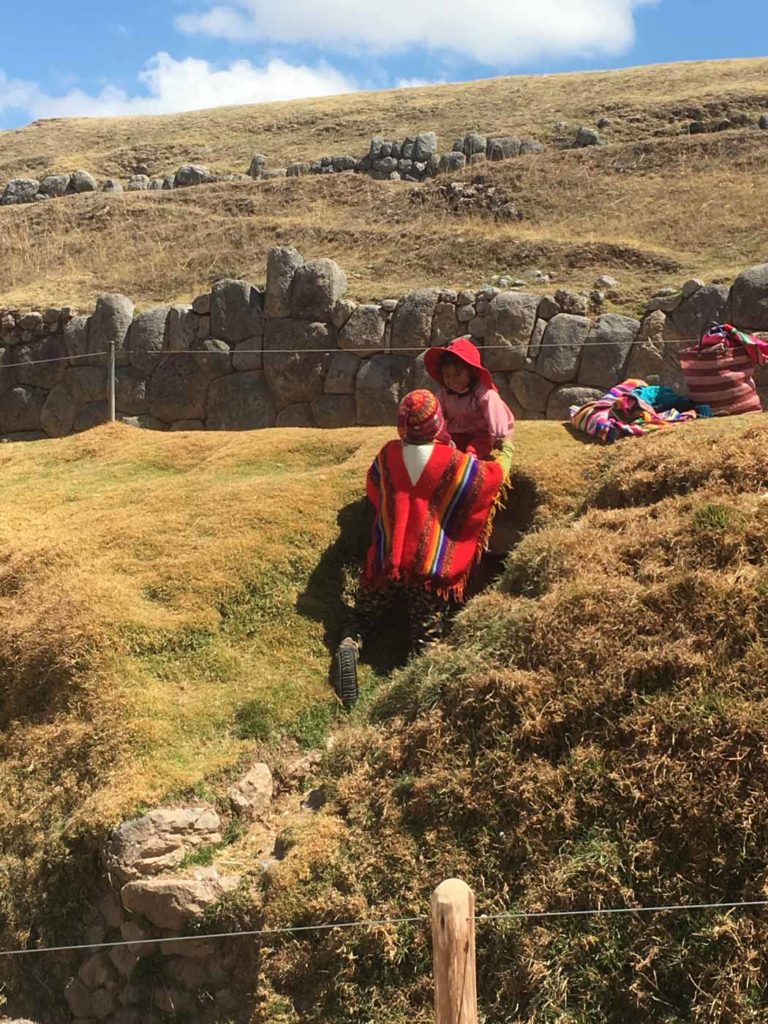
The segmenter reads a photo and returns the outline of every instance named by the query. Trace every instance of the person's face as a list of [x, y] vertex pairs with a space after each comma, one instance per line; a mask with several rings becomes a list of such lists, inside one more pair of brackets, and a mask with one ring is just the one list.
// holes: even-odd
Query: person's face
[[448, 363], [442, 370], [443, 381], [445, 385], [449, 390], [461, 393], [469, 388], [471, 381], [471, 376], [469, 368], [462, 364]]

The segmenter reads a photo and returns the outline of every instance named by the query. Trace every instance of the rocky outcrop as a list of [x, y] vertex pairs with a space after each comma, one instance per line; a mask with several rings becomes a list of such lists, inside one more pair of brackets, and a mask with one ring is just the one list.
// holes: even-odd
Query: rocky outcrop
[[118, 881], [126, 883], [143, 877], [154, 876], [178, 866], [188, 852], [206, 844], [215, 843], [221, 841], [221, 820], [216, 811], [208, 806], [186, 808], [159, 808], [141, 818], [127, 821], [114, 831], [106, 846], [105, 859], [109, 871]]

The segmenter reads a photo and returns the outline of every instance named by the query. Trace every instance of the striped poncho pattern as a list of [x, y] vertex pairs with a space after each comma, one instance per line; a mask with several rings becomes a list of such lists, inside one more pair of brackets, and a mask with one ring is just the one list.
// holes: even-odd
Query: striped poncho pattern
[[656, 412], [651, 405], [639, 398], [634, 392], [647, 386], [645, 381], [638, 379], [628, 379], [612, 388], [600, 398], [569, 409], [570, 421], [574, 428], [595, 438], [603, 444], [610, 444], [622, 437], [639, 437], [662, 429], [672, 424], [697, 419], [697, 412], [693, 410], [681, 412], [674, 409], [663, 412]]
[[394, 581], [421, 586], [446, 598], [462, 599], [470, 572], [483, 549], [504, 484], [504, 469], [493, 460], [483, 461], [446, 445], [435, 444], [429, 460], [416, 484], [412, 483], [404, 462], [401, 442], [392, 440], [379, 453], [368, 472], [367, 491], [376, 515], [363, 578], [364, 585], [372, 587]]

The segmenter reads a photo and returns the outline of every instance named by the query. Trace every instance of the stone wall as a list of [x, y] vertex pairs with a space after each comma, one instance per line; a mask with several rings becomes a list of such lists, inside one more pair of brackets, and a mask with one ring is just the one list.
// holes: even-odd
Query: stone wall
[[[398, 141], [386, 141], [380, 137], [374, 137], [365, 156], [357, 157], [348, 154], [324, 156], [317, 160], [296, 161], [285, 168], [270, 168], [268, 158], [262, 154], [253, 154], [247, 173], [215, 174], [202, 165], [184, 164], [172, 175], [150, 176], [148, 166], [139, 163], [125, 184], [114, 178], [100, 182], [86, 170], [78, 170], [70, 174], [50, 174], [38, 179], [17, 177], [7, 183], [0, 196], [0, 206], [28, 204], [82, 193], [99, 191], [117, 193], [125, 191], [166, 190], [216, 182], [350, 172], [366, 174], [378, 180], [403, 180], [419, 182], [443, 172], [455, 173], [481, 161], [495, 161], [543, 151], [545, 147], [535, 140], [515, 137], [487, 137], [477, 132], [469, 132], [455, 141], [451, 151], [440, 156], [436, 132], [424, 132]], [[600, 138], [593, 131], [594, 141], [587, 144], [598, 144]], [[578, 135], [575, 145], [585, 145]]]
[[[665, 289], [652, 299], [642, 320], [600, 310], [605, 295], [598, 290], [585, 297], [562, 289], [551, 295], [485, 286], [476, 292], [428, 288], [374, 303], [358, 304], [347, 299], [344, 271], [331, 259], [304, 260], [296, 250], [285, 246], [269, 252], [265, 289], [242, 280], [222, 280], [189, 305], [161, 306], [136, 315], [132, 301], [123, 295], [102, 295], [90, 316], [61, 308], [28, 312], [0, 308], [0, 435], [11, 440], [60, 436], [90, 428], [107, 420], [107, 359], [103, 354], [113, 341], [117, 352], [116, 403], [119, 418], [134, 425], [163, 430], [237, 430], [281, 426], [337, 427], [392, 424], [401, 395], [415, 387], [435, 387], [423, 367], [423, 349], [469, 334], [479, 346], [501, 392], [519, 418], [564, 419], [569, 405], [595, 396], [628, 375], [683, 386], [676, 353], [710, 321], [729, 320], [749, 330], [768, 331], [768, 264], [752, 268], [739, 275], [732, 287], [690, 280], [678, 291]], [[766, 371], [759, 369], [758, 384], [768, 386]]]
[[[546, 147], [539, 141], [525, 137], [488, 135], [470, 130], [455, 140], [451, 150], [441, 152], [436, 132], [427, 131], [394, 142], [375, 135], [365, 155], [338, 154], [296, 161], [285, 167], [270, 167], [268, 157], [258, 153], [252, 157], [247, 173], [215, 174], [202, 165], [182, 164], [174, 174], [153, 175], [148, 164], [137, 161], [125, 183], [113, 177], [100, 182], [86, 170], [45, 175], [41, 179], [17, 178], [6, 183], [0, 195], [0, 205], [20, 205], [92, 191], [114, 192], [171, 189], [215, 182], [302, 176], [306, 174], [363, 173], [377, 179], [423, 181], [441, 173], [459, 173], [466, 167], [485, 161], [498, 161], [543, 151]], [[608, 117], [600, 117], [594, 126], [580, 125], [576, 129], [564, 122], [557, 122], [547, 136], [548, 144], [557, 149], [578, 149], [601, 145], [611, 140], [601, 133], [613, 125]], [[745, 127], [768, 130], [768, 113], [754, 115], [728, 110], [728, 116], [706, 117], [706, 109], [697, 109], [698, 119], [680, 125], [679, 132], [686, 135], [716, 132]]]

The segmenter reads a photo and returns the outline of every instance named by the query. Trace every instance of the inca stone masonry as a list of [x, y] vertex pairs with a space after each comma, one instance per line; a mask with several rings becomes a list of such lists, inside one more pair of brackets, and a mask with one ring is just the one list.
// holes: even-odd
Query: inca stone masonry
[[[242, 280], [222, 280], [188, 305], [161, 306], [136, 315], [130, 297], [112, 294], [100, 296], [90, 316], [59, 308], [28, 312], [0, 307], [0, 436], [13, 441], [67, 435], [107, 421], [107, 350], [113, 341], [117, 352], [116, 401], [118, 418], [134, 425], [163, 430], [241, 430], [273, 427], [336, 427], [394, 424], [399, 400], [410, 388], [434, 386], [423, 367], [423, 350], [467, 334], [480, 346], [500, 391], [519, 418], [564, 420], [569, 405], [588, 400], [629, 375], [683, 387], [676, 353], [713, 321], [728, 320], [748, 330], [768, 331], [768, 263], [740, 273], [731, 287], [690, 280], [677, 292], [653, 297], [642, 320], [609, 312], [589, 318], [587, 298], [561, 289], [554, 296], [487, 287], [475, 292], [425, 288], [378, 303], [358, 304], [346, 299], [347, 281], [343, 270], [331, 259], [305, 260], [294, 248], [280, 247], [269, 252], [264, 289]], [[766, 368], [757, 368], [760, 389], [768, 388]]]

